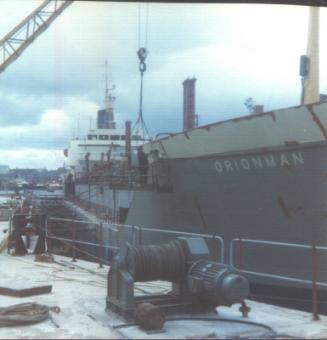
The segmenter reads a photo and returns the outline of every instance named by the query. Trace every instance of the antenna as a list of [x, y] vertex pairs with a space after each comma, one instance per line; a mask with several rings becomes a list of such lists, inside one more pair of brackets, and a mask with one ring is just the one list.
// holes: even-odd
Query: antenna
[[109, 88], [108, 73], [108, 62], [106, 58], [105, 63], [105, 124], [106, 128], [116, 129], [116, 124], [114, 120], [113, 104], [116, 98], [109, 92], [115, 89], [115, 85], [114, 84], [110, 87]]
[[105, 110], [108, 111], [110, 110], [110, 101], [109, 97], [108, 80], [108, 62], [106, 58], [105, 63]]
[[77, 124], [77, 139], [79, 139], [80, 133], [80, 113], [78, 113]]

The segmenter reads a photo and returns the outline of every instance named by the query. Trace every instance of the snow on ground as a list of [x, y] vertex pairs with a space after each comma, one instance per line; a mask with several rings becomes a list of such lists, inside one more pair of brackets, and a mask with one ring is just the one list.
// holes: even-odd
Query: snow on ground
[[74, 269], [53, 263], [43, 263], [34, 261], [34, 256], [30, 255], [24, 256], [13, 256], [1, 254], [0, 257], [1, 274], [0, 286], [14, 288], [23, 288], [52, 284], [52, 292], [47, 294], [20, 298], [0, 295], [1, 307], [28, 302], [34, 302], [51, 306], [59, 306], [62, 311], [58, 314], [52, 314], [55, 323], [59, 325], [58, 329], [50, 319], [43, 322], [33, 325], [17, 327], [0, 328], [0, 338], [76, 338], [115, 338], [119, 337], [115, 331], [111, 330], [108, 326], [108, 317], [105, 312], [106, 282], [105, 275], [109, 269], [105, 268], [97, 268], [97, 265], [93, 265], [98, 275], [92, 275], [85, 270], [76, 268]]
[[[23, 288], [52, 284], [52, 292], [47, 294], [21, 298], [0, 295], [0, 306], [4, 307], [25, 302], [35, 302], [52, 306], [59, 306], [61, 310], [59, 314], [51, 313], [53, 320], [48, 319], [40, 323], [28, 326], [0, 328], [0, 338], [22, 338], [26, 339], [63, 338], [77, 339], [88, 338], [171, 338], [204, 337], [210, 334], [220, 337], [231, 337], [262, 334], [266, 332], [259, 327], [250, 326], [242, 324], [212, 321], [167, 321], [162, 332], [148, 334], [136, 326], [127, 327], [115, 330], [113, 326], [119, 324], [124, 324], [124, 320], [113, 313], [105, 311], [105, 303], [107, 292], [107, 279], [108, 267], [100, 268], [98, 264], [79, 260], [75, 263], [69, 259], [61, 256], [55, 256], [56, 263], [34, 262], [34, 255], [20, 256], [13, 256], [5, 254], [0, 254], [0, 264], [1, 272], [0, 287]], [[236, 319], [241, 321], [246, 320], [263, 323], [272, 327], [276, 332], [302, 338], [327, 338], [327, 317], [321, 317], [321, 321], [312, 321], [312, 314], [278, 307], [252, 301], [247, 301], [252, 311], [247, 319], [242, 318], [238, 304], [231, 308], [223, 307], [217, 309], [220, 317]], [[163, 293], [169, 291], [170, 283], [158, 281], [154, 282], [137, 283], [135, 293], [147, 292], [152, 293]]]

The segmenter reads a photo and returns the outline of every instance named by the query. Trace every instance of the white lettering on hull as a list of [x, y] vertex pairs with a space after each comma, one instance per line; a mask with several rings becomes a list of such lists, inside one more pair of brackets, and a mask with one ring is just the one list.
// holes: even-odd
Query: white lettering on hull
[[267, 168], [284, 167], [290, 167], [294, 166], [303, 165], [304, 161], [303, 156], [301, 152], [295, 152], [287, 155], [283, 153], [274, 155], [273, 154], [269, 155], [249, 157], [244, 157], [240, 159], [228, 159], [214, 162], [214, 167], [218, 173], [240, 171], [245, 171], [261, 169]]

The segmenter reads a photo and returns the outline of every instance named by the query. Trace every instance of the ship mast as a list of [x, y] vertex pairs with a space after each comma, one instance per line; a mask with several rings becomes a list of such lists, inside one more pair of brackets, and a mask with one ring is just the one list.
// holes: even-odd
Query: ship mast
[[114, 120], [113, 103], [115, 101], [115, 97], [111, 95], [110, 91], [114, 90], [115, 89], [115, 85], [114, 85], [110, 88], [109, 89], [108, 82], [108, 62], [106, 59], [105, 64], [105, 108], [107, 124], [106, 124], [109, 129], [114, 129], [116, 128], [116, 124]]
[[303, 87], [302, 100], [302, 104], [308, 104], [320, 101], [319, 82], [319, 7], [310, 7], [309, 12], [308, 38], [306, 56], [307, 60], [306, 71], [302, 79]]

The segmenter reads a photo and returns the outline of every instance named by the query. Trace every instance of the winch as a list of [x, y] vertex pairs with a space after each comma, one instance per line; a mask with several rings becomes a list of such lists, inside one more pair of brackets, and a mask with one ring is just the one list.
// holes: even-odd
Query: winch
[[[161, 311], [166, 315], [210, 313], [216, 313], [216, 306], [230, 306], [236, 303], [242, 303], [249, 293], [249, 285], [247, 279], [243, 276], [233, 267], [210, 260], [210, 252], [204, 239], [199, 237], [193, 238], [180, 237], [169, 243], [161, 245], [127, 246], [126, 255], [119, 255], [114, 258], [108, 274], [108, 281], [106, 305], [107, 309], [119, 314], [129, 320], [135, 317], [135, 312], [142, 303], [146, 306], [150, 304]], [[161, 280], [172, 282], [172, 290], [167, 294], [138, 296], [134, 298], [134, 282]]]

